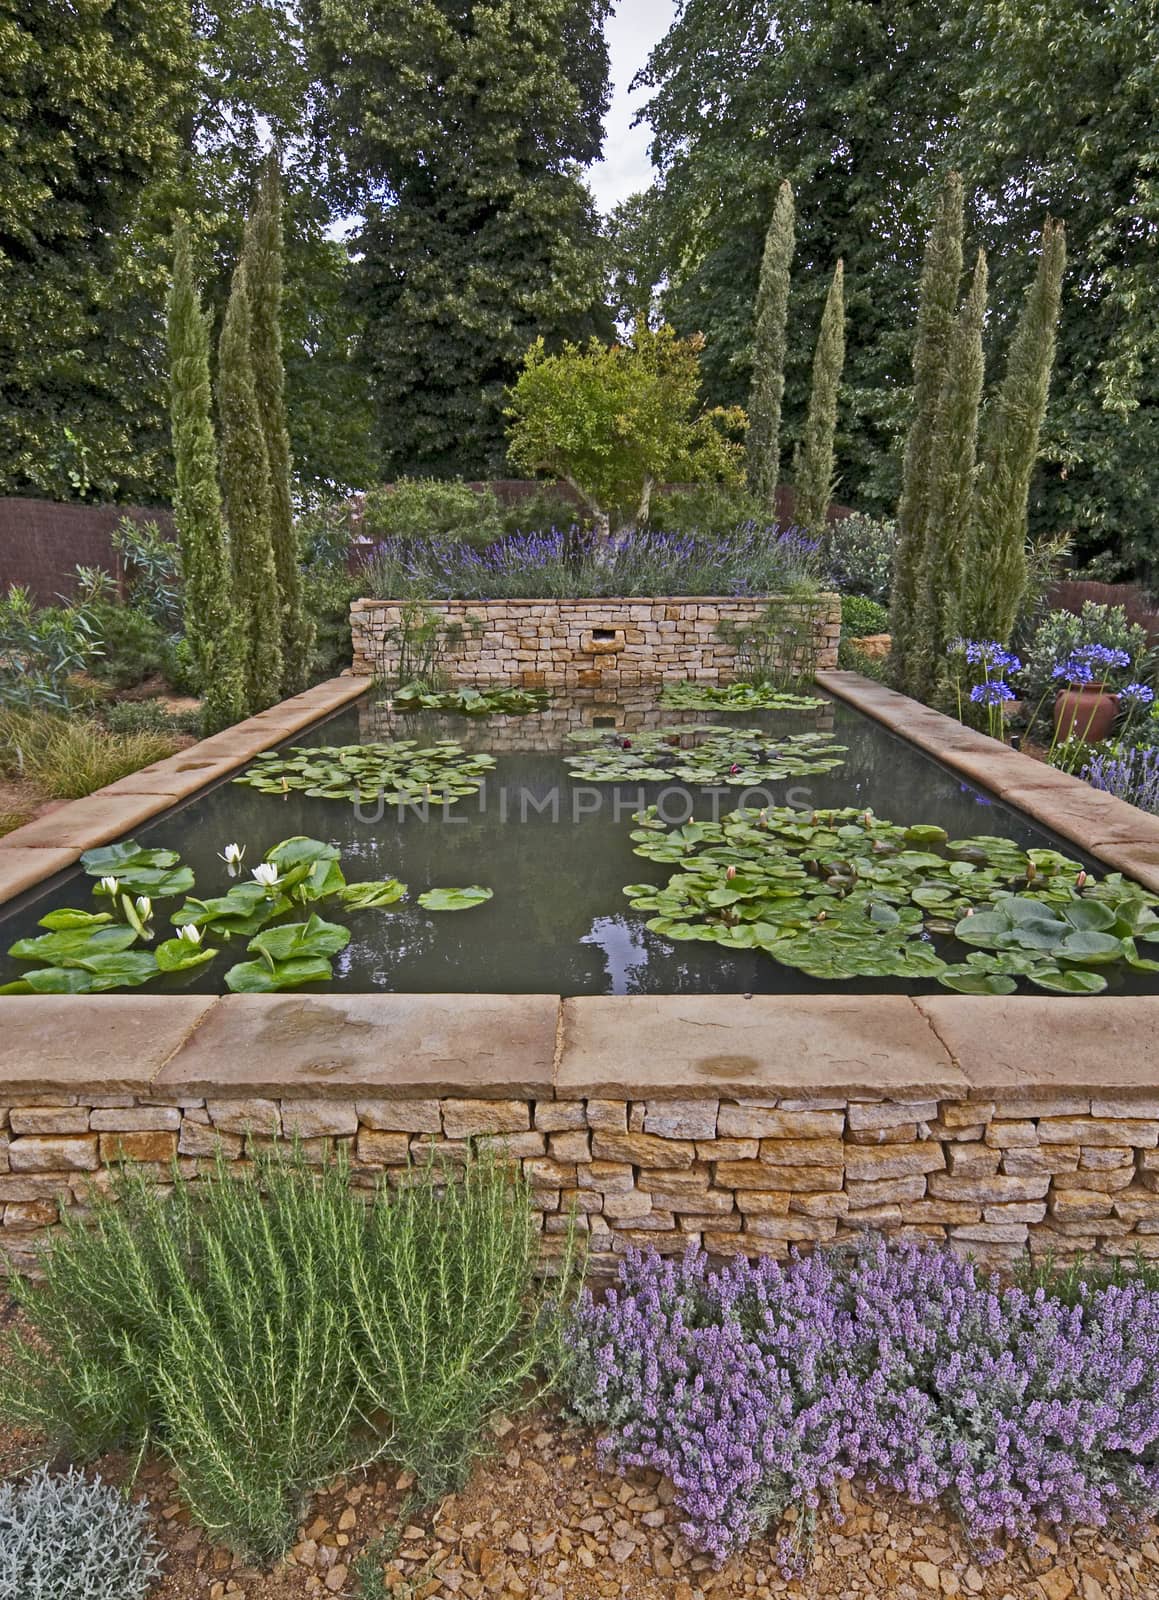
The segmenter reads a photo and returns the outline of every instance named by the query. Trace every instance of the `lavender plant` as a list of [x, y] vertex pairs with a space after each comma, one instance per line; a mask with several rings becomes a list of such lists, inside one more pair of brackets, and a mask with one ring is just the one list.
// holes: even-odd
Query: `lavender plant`
[[467, 599], [614, 597], [661, 595], [734, 595], [772, 593], [813, 586], [817, 570], [817, 544], [797, 529], [778, 530], [748, 523], [729, 533], [710, 535], [697, 533], [625, 532], [614, 539], [610, 548], [576, 529], [509, 534], [481, 550], [452, 539], [384, 540], [364, 566], [364, 594], [397, 600], [462, 598]]
[[1159, 815], [1159, 748], [1148, 747], [1094, 753], [1087, 761], [1080, 776], [1094, 788], [1109, 793], [1145, 811]]
[[[947, 1251], [913, 1245], [893, 1246], [878, 1237], [849, 1252], [821, 1252], [784, 1262], [739, 1258], [717, 1271], [695, 1247], [677, 1261], [636, 1253], [624, 1259], [618, 1284], [601, 1303], [585, 1293], [569, 1330], [571, 1402], [583, 1420], [607, 1428], [600, 1447], [605, 1461], [658, 1470], [672, 1480], [688, 1543], [721, 1562], [795, 1504], [806, 1530], [824, 1502], [836, 1509], [836, 1485], [855, 1476], [906, 1495], [915, 1505], [943, 1500], [958, 1511], [970, 1535], [995, 1560], [1009, 1541], [1033, 1542], [1042, 1524], [1059, 1531], [1151, 1514], [1159, 1503], [1159, 1294], [1134, 1281], [1078, 1291], [1070, 1307], [1040, 1290], [1005, 1289]], [[800, 1549], [783, 1541], [780, 1554], [787, 1572], [799, 1566]]]

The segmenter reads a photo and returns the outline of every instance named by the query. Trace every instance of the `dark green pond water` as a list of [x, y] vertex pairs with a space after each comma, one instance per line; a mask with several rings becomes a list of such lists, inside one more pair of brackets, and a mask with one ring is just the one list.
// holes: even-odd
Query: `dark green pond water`
[[[628, 910], [624, 884], [665, 881], [670, 869], [635, 856], [629, 837], [639, 802], [655, 803], [661, 791], [572, 781], [562, 761], [568, 729], [613, 723], [624, 731], [683, 722], [717, 722], [795, 732], [819, 728], [849, 748], [843, 766], [830, 774], [770, 783], [746, 804], [867, 807], [897, 823], [937, 823], [953, 837], [1000, 834], [1025, 847], [1054, 847], [1080, 859], [1082, 854], [986, 795], [861, 714], [837, 701], [819, 713], [729, 715], [658, 710], [650, 699], [609, 701], [577, 696], [540, 714], [479, 720], [447, 716], [395, 717], [380, 703], [359, 703], [292, 741], [294, 745], [339, 744], [396, 738], [454, 738], [467, 748], [493, 752], [498, 762], [481, 793], [422, 816], [294, 795], [267, 796], [227, 780], [134, 832], [142, 846], [175, 848], [195, 871], [199, 896], [223, 894], [231, 882], [217, 854], [231, 841], [246, 845], [245, 876], [272, 844], [295, 834], [337, 843], [348, 881], [397, 876], [410, 886], [408, 899], [385, 911], [350, 912], [322, 905], [320, 913], [352, 927], [353, 941], [335, 960], [334, 989], [343, 991], [534, 992], [591, 995], [634, 993], [929, 992], [938, 986], [880, 979], [838, 984], [810, 979], [758, 952], [728, 953], [711, 944], [669, 941], [645, 929], [645, 914]], [[90, 907], [91, 880], [76, 873], [23, 900], [0, 923], [0, 950], [33, 933], [44, 912], [67, 905]], [[740, 791], [716, 796], [672, 784], [664, 794], [665, 819], [709, 818], [740, 803]], [[459, 913], [428, 913], [415, 902], [425, 888], [479, 884], [494, 889], [490, 903]], [[216, 991], [227, 964], [246, 958], [239, 940], [205, 972], [154, 981], [141, 992]], [[1108, 992], [1153, 992], [1156, 984], [1134, 976]], [[0, 981], [7, 982], [29, 967], [0, 954]]]

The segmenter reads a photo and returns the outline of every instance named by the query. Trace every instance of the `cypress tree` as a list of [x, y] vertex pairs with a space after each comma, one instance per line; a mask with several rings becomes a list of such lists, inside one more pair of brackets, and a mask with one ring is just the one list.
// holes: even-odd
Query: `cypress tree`
[[174, 506], [184, 583], [184, 631], [193, 655], [203, 702], [203, 732], [213, 733], [242, 717], [244, 706], [238, 633], [231, 601], [232, 579], [217, 474], [217, 452], [213, 429], [208, 330], [195, 285], [188, 225], [180, 218], [174, 231], [174, 255], [167, 324], [170, 370], [170, 413], [176, 484]]
[[751, 386], [748, 410], [749, 428], [746, 444], [746, 468], [749, 491], [761, 501], [771, 516], [775, 515], [780, 463], [780, 430], [786, 350], [786, 333], [792, 259], [795, 245], [795, 212], [792, 186], [787, 180], [780, 185], [765, 242], [756, 305]]
[[911, 688], [910, 658], [916, 644], [915, 627], [920, 576], [925, 556], [931, 476], [930, 470], [938, 405], [954, 328], [963, 255], [964, 199], [961, 175], [950, 172], [943, 189], [934, 223], [927, 241], [921, 281], [917, 333], [913, 361], [913, 412], [906, 446], [891, 599], [891, 628], [894, 671], [902, 687]]
[[222, 484], [231, 543], [234, 604], [241, 626], [246, 709], [251, 714], [274, 703], [279, 697], [282, 674], [281, 626], [277, 574], [271, 536], [271, 504], [269, 464], [253, 370], [247, 263], [243, 254], [234, 274], [219, 345], [218, 401], [220, 422]]
[[277, 155], [272, 151], [262, 165], [256, 206], [247, 230], [245, 248], [254, 382], [269, 466], [271, 536], [279, 591], [283, 667], [282, 692], [298, 694], [307, 684], [313, 630], [304, 612], [291, 494], [292, 468], [285, 407], [285, 386], [280, 319], [283, 279], [283, 240], [281, 183]]
[[844, 345], [843, 261], [838, 260], [823, 311], [813, 365], [812, 386], [796, 485], [794, 520], [813, 537], [821, 537], [825, 532], [828, 509], [834, 488], [835, 435], [839, 387], [844, 363]]
[[946, 670], [946, 646], [962, 629], [962, 608], [966, 553], [976, 466], [978, 422], [984, 379], [983, 333], [987, 302], [988, 275], [985, 254], [979, 250], [970, 290], [956, 322], [937, 412], [931, 453], [928, 528], [918, 586], [914, 644], [910, 659], [910, 678], [914, 692], [924, 699], [937, 694]]
[[1044, 222], [1041, 253], [1010, 348], [1005, 375], [987, 417], [980, 470], [974, 497], [966, 578], [965, 625], [974, 637], [1009, 641], [1027, 583], [1026, 547], [1029, 493], [1049, 391], [1066, 256], [1065, 228], [1049, 217]]

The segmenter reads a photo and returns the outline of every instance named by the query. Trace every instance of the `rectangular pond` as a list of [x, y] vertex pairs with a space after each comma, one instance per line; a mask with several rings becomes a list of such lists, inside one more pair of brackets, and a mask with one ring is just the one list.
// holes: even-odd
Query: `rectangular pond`
[[[944, 992], [933, 976], [821, 978], [774, 960], [763, 950], [696, 941], [647, 928], [656, 909], [632, 910], [625, 885], [662, 887], [681, 867], [679, 847], [668, 861], [642, 858], [633, 847], [634, 812], [654, 804], [668, 825], [723, 818], [735, 808], [791, 808], [803, 815], [846, 806], [901, 824], [941, 829], [950, 842], [986, 835], [1025, 850], [1058, 850], [1102, 878], [1104, 869], [849, 706], [826, 698], [811, 711], [726, 713], [659, 707], [652, 692], [618, 698], [577, 692], [539, 712], [475, 719], [458, 715], [398, 713], [389, 701], [367, 697], [296, 738], [283, 751], [411, 739], [424, 749], [446, 739], [495, 758], [479, 789], [450, 804], [355, 803], [295, 791], [263, 793], [228, 778], [134, 832], [141, 847], [175, 849], [196, 877], [196, 896], [225, 895], [232, 881], [220, 854], [230, 842], [245, 846], [244, 879], [278, 841], [301, 835], [338, 845], [347, 881], [398, 878], [409, 887], [405, 898], [383, 909], [354, 909], [327, 901], [310, 909], [351, 929], [350, 943], [334, 957], [333, 991], [544, 993], [570, 995], [729, 993]], [[688, 730], [706, 725], [750, 731], [791, 749], [791, 735], [815, 734], [820, 749], [841, 745], [840, 765], [741, 787], [731, 771], [713, 785], [686, 780], [599, 782], [571, 773], [563, 758], [592, 751], [613, 769], [623, 756], [672, 764], [704, 740]], [[0, 921], [0, 951], [39, 933], [38, 918], [66, 907], [94, 908], [93, 879], [78, 871], [20, 899]], [[222, 992], [226, 968], [249, 958], [237, 937], [207, 967], [159, 976], [140, 992]], [[418, 895], [435, 887], [489, 887], [493, 898], [466, 911], [438, 912], [419, 906]], [[1108, 993], [1157, 993], [1156, 974], [1115, 963], [1108, 971]], [[924, 941], [947, 961], [962, 963], [970, 952], [944, 928], [936, 928]], [[31, 964], [0, 953], [0, 984], [20, 979]], [[840, 846], [820, 869], [808, 862], [804, 871], [842, 880]], [[882, 855], [939, 848], [920, 837], [880, 848]], [[868, 910], [882, 942], [891, 938], [890, 908]], [[180, 898], [157, 903], [162, 938]], [[726, 905], [731, 880], [722, 861], [720, 885]], [[1139, 954], [1159, 955], [1159, 944], [1139, 944]], [[926, 896], [936, 925], [937, 890]], [[570, 741], [578, 731], [597, 743]]]

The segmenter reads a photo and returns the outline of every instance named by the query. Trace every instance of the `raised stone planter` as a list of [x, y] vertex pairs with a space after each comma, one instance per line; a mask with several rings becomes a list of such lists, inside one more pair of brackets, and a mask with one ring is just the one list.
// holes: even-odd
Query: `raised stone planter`
[[521, 1166], [533, 1190], [545, 1271], [559, 1255], [571, 1214], [589, 1239], [593, 1274], [606, 1276], [632, 1245], [679, 1253], [693, 1240], [715, 1253], [782, 1254], [793, 1244], [842, 1241], [867, 1228], [946, 1243], [995, 1265], [1031, 1252], [1159, 1255], [1159, 1000], [956, 997], [642, 997], [562, 1000], [554, 996], [382, 996], [0, 998], [0, 1260], [13, 1270], [34, 1269], [37, 1246], [119, 1158], [140, 1162], [163, 1183], [173, 1161], [190, 1177], [217, 1153], [239, 1161], [273, 1133], [296, 1138], [311, 1161], [345, 1150], [355, 1185], [402, 1181], [407, 1162], [435, 1153], [462, 1162], [472, 1140], [485, 1140]]
[[[462, 643], [448, 653], [446, 665], [455, 680], [478, 685], [513, 684], [528, 687], [631, 687], [667, 679], [715, 680], [736, 675], [736, 651], [716, 637], [721, 621], [749, 626], [763, 616], [770, 605], [784, 612], [786, 633], [812, 628], [812, 660], [794, 663], [803, 667], [835, 668], [840, 630], [840, 601], [838, 595], [823, 594], [810, 599], [776, 596], [744, 598], [716, 597], [638, 599], [441, 601], [431, 605], [442, 617], [465, 628]], [[393, 600], [358, 599], [351, 606], [355, 674], [390, 678], [397, 664], [397, 651], [389, 636], [400, 626], [402, 606]]]

